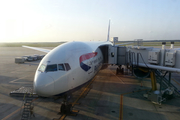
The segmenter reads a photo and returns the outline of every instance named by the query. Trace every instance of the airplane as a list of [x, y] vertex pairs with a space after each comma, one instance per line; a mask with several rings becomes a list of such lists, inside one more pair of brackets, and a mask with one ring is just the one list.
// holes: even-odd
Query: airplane
[[24, 47], [40, 51], [47, 53], [47, 54], [41, 61], [36, 71], [33, 83], [34, 91], [40, 96], [45, 97], [49, 97], [53, 96], [62, 95], [74, 90], [82, 86], [91, 80], [98, 72], [101, 68], [103, 64], [106, 60], [107, 56], [105, 52], [108, 48], [109, 45], [112, 46], [112, 44], [109, 40], [110, 25], [110, 21], [109, 20], [108, 32], [107, 41], [99, 41], [81, 42], [77, 41], [69, 42], [62, 44], [51, 50], [39, 48], [35, 47], [23, 46]]
[[[60, 45], [52, 50], [26, 46], [22, 46], [24, 47], [48, 53], [41, 61], [36, 71], [33, 83], [34, 90], [39, 96], [43, 97], [62, 96], [64, 95], [65, 98], [61, 107], [61, 111], [62, 113], [66, 111], [64, 105], [68, 107], [67, 100], [67, 95], [71, 94], [74, 91], [80, 88], [87, 83], [92, 80], [92, 79], [98, 72], [103, 67], [104, 63], [108, 63], [109, 52], [108, 51], [111, 46], [116, 46], [128, 44], [133, 43], [131, 42], [119, 44], [113, 44], [109, 41], [110, 23], [109, 23], [107, 41], [102, 42], [102, 41], [81, 42], [75, 41], [77, 42], [68, 42]], [[139, 63], [137, 58], [137, 62], [133, 62], [131, 63], [137, 67], [133, 69], [133, 75], [141, 79], [149, 76], [150, 72], [153, 78], [155, 74], [151, 71], [156, 70], [167, 71], [163, 76], [164, 77], [168, 71], [170, 76], [171, 72], [180, 72], [178, 64], [176, 67], [167, 66], [145, 63], [143, 58], [139, 51], [149, 47], [142, 47], [136, 46], [132, 49], [137, 48], [136, 53], [140, 54], [143, 62]], [[160, 89], [162, 97], [155, 102], [160, 103], [164, 100], [163, 95], [167, 96], [171, 96], [175, 89], [178, 94], [179, 92], [177, 88], [170, 89], [170, 84], [167, 89], [161, 91], [161, 86]], [[173, 48], [174, 42], [171, 42], [171, 47], [169, 51], [175, 51], [180, 49], [178, 48]], [[154, 48], [154, 50], [159, 50], [165, 51], [165, 43], [162, 43], [162, 49], [158, 48]], [[156, 91], [156, 84], [152, 84], [152, 90]], [[121, 70], [121, 66], [118, 66], [116, 73]], [[135, 51], [133, 51], [134, 58], [132, 55], [133, 60], [135, 60]], [[161, 52], [161, 57], [163, 58], [165, 52]], [[156, 83], [155, 79], [152, 79], [152, 83]], [[162, 72], [159, 73], [159, 76], [162, 76]], [[150, 93], [148, 98], [151, 99]], [[164, 59], [161, 59], [162, 64]], [[145, 52], [148, 54], [148, 50]], [[115, 56], [112, 53], [111, 56]]]

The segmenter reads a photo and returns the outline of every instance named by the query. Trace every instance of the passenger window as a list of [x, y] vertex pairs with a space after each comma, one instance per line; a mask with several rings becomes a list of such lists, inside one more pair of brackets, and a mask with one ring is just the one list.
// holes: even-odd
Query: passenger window
[[65, 66], [67, 71], [71, 69], [68, 63], [65, 63]]
[[57, 64], [52, 64], [54, 65], [47, 65], [46, 72], [58, 71], [57, 70]]
[[62, 64], [58, 64], [58, 69], [61, 70], [65, 71], [64, 65]]

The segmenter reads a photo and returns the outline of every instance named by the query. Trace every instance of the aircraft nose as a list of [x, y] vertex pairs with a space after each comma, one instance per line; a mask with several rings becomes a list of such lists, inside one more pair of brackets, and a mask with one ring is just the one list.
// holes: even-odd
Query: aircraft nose
[[39, 95], [39, 96], [48, 97], [53, 95], [54, 89], [54, 82], [53, 78], [49, 76], [44, 73], [40, 73], [39, 75], [38, 72], [35, 76], [34, 83], [34, 89], [35, 93]]

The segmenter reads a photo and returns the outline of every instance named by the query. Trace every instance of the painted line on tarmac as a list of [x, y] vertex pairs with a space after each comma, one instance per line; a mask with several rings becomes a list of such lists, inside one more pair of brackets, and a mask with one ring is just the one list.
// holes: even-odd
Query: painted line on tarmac
[[63, 115], [60, 119], [60, 120], [64, 120], [66, 116], [67, 115]]
[[[96, 78], [96, 75], [90, 82], [86, 87], [85, 85], [85, 88], [81, 93], [77, 99], [72, 103], [72, 107], [74, 107], [77, 103], [78, 101], [83, 95], [86, 91], [87, 89], [88, 91], [88, 87], [93, 83]], [[64, 120], [66, 116], [66, 114], [65, 114], [59, 118], [61, 119], [59, 120]]]
[[7, 116], [2, 119], [3, 120], [5, 120], [12, 116], [14, 114], [18, 112], [19, 111], [25, 107], [23, 105], [22, 107], [13, 112]]
[[14, 83], [14, 82], [27, 77], [26, 75], [25, 77], [22, 77], [11, 81], [8, 83]]
[[123, 120], [123, 95], [131, 94], [137, 92], [148, 90], [149, 89], [141, 89], [143, 90], [139, 90], [132, 92], [124, 93], [120, 95], [120, 113], [119, 120]]
[[25, 78], [31, 76], [31, 75], [32, 74], [28, 75], [27, 76], [16, 79], [13, 80], [8, 83], [29, 83], [33, 81], [26, 82], [28, 81], [24, 82], [15, 82], [17, 81]]
[[113, 75], [117, 77], [117, 79], [118, 79], [124, 84], [125, 84], [122, 79], [121, 79], [115, 74], [110, 70], [109, 70]]
[[72, 107], [75, 105], [85, 92], [89, 86], [93, 83], [96, 78], [96, 75], [93, 79], [85, 88], [81, 93], [79, 97], [73, 102]]
[[[2, 119], [3, 120], [5, 120], [9, 118], [13, 115], [25, 107], [23, 105], [22, 107], [13, 112]], [[33, 102], [39, 98], [36, 98], [31, 101]]]
[[176, 81], [176, 80], [172, 78], [172, 80], [178, 84], [180, 87], [180, 83]]
[[120, 119], [118, 120], [123, 120], [123, 94], [121, 94], [120, 97]]

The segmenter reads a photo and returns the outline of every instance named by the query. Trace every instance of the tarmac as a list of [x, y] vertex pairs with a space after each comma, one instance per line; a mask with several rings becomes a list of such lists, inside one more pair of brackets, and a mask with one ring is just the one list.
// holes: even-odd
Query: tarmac
[[[78, 110], [77, 115], [75, 116], [64, 116], [59, 114], [61, 105], [63, 98], [44, 98], [40, 97], [34, 98], [34, 113], [35, 117], [30, 117], [30, 120], [54, 120], [58, 120], [62, 119], [69, 120], [133, 120], [179, 120], [180, 116], [180, 98], [176, 97], [170, 100], [165, 101], [161, 105], [155, 104], [143, 97], [143, 94], [151, 89], [151, 83], [150, 79], [138, 79], [131, 75], [131, 73], [126, 75], [120, 74], [116, 75], [116, 66], [109, 66], [108, 68], [100, 71], [95, 77], [88, 85], [81, 89], [73, 93], [69, 101], [69, 102], [73, 104], [73, 110]], [[28, 62], [21, 64], [15, 64], [15, 57], [24, 56], [22, 55], [45, 54], [37, 51], [19, 47], [0, 47], [0, 119], [5, 120], [16, 120], [21, 119], [23, 107], [23, 97], [19, 97], [9, 96], [10, 92], [23, 87], [27, 87], [32, 88], [33, 80], [36, 69], [40, 61]], [[180, 91], [180, 74], [174, 73], [172, 75], [172, 82]]]

